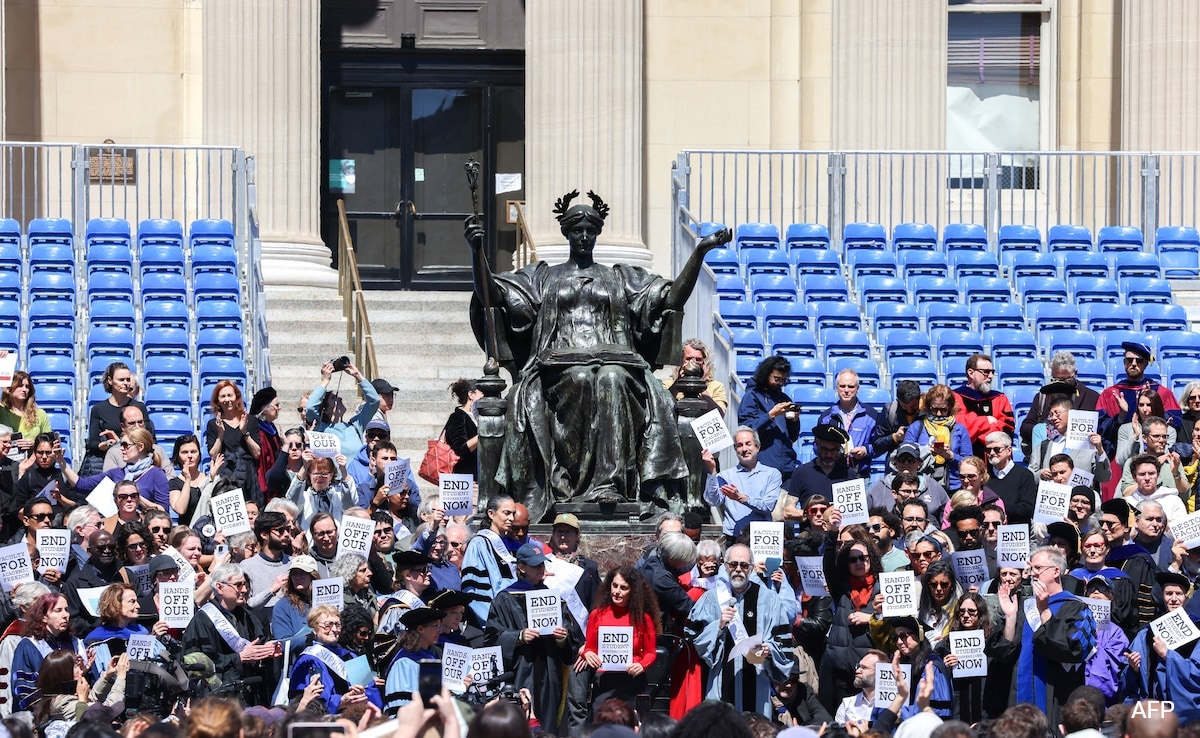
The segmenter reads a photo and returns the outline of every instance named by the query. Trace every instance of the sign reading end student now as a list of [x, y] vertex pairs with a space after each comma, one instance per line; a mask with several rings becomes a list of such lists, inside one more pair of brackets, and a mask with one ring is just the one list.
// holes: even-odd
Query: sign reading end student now
[[441, 473], [439, 477], [439, 494], [443, 509], [447, 516], [466, 516], [474, 513], [473, 495], [474, 477], [469, 474], [459, 474]]

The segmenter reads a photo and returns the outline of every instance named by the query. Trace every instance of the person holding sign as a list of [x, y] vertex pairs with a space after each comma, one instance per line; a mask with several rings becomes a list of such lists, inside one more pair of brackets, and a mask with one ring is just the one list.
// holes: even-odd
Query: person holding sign
[[820, 665], [819, 695], [827, 710], [834, 711], [841, 696], [854, 693], [854, 670], [860, 659], [874, 646], [869, 628], [872, 618], [877, 612], [877, 600], [882, 603], [877, 577], [882, 571], [882, 565], [873, 541], [858, 541], [838, 549], [836, 531], [829, 531], [825, 536], [823, 562], [825, 577], [834, 606], [833, 623], [829, 629], [826, 650]]
[[[122, 583], [114, 583], [105, 588], [99, 599], [99, 614], [100, 624], [83, 638], [85, 645], [91, 645], [112, 639], [126, 642], [131, 634], [146, 635], [151, 632], [144, 626], [137, 622], [140, 611], [140, 607], [136, 590], [130, 585]], [[166, 632], [165, 624], [157, 623], [162, 626], [162, 632]]]
[[[105, 479], [109, 479], [114, 483], [127, 480], [135, 483], [143, 499], [142, 508], [166, 510], [170, 503], [170, 487], [165, 473], [161, 467], [163, 460], [155, 446], [153, 434], [145, 428], [130, 428], [125, 431], [119, 442], [124, 466], [91, 476], [79, 477], [74, 486], [79, 492], [88, 492], [95, 488]], [[69, 476], [64, 468], [64, 475]]]
[[[1130, 646], [1129, 639], [1119, 625], [1109, 617], [1102, 619], [1098, 617], [1097, 646], [1095, 650], [1088, 658], [1085, 665], [1086, 683], [1100, 690], [1109, 702], [1115, 701], [1121, 688], [1120, 676], [1126, 662], [1125, 654]], [[1115, 592], [1112, 582], [1102, 575], [1097, 575], [1087, 581], [1084, 588], [1084, 597], [1089, 600], [1098, 601], [1102, 600], [1109, 603], [1106, 608], [1110, 614]]]
[[788, 484], [788, 496], [782, 512], [784, 520], [796, 523], [806, 520], [812, 520], [812, 516], [807, 514], [811, 507], [811, 500], [819, 495], [827, 501], [835, 499], [833, 488], [836, 483], [858, 478], [857, 472], [848, 464], [844, 449], [850, 438], [840, 427], [832, 425], [817, 425], [812, 430], [814, 441], [815, 458], [796, 467]]
[[[929, 698], [928, 707], [941, 718], [948, 719], [953, 715], [955, 706], [952, 674], [946, 664], [933, 651], [918, 618], [907, 616], [898, 618], [887, 618], [886, 622], [890, 626], [895, 639], [896, 651], [901, 665], [910, 665], [913, 676], [921, 675], [918, 683], [927, 687], [931, 676], [933, 685]], [[923, 711], [922, 707], [916, 704], [916, 693], [912, 693], [900, 710], [899, 719], [904, 720]], [[932, 672], [927, 668], [931, 663], [933, 667]]]
[[[1145, 626], [1135, 635], [1125, 656], [1127, 665], [1122, 676], [1126, 697], [1135, 700], [1153, 698], [1185, 701], [1194, 699], [1194, 680], [1190, 683], [1170, 679], [1168, 675], [1168, 653], [1165, 645], [1149, 626]], [[1181, 611], [1185, 606], [1192, 588], [1191, 582], [1181, 575], [1168, 573], [1160, 579], [1166, 613]], [[1190, 656], [1176, 663], [1175, 677], [1191, 671], [1195, 668], [1192, 664], [1186, 670], [1178, 668], [1191, 660]], [[1194, 644], [1188, 644], [1183, 650], [1184, 655], [1194, 650]]]
[[307, 626], [313, 637], [311, 645], [299, 652], [289, 674], [289, 696], [295, 698], [315, 681], [321, 686], [321, 694], [329, 714], [334, 715], [354, 706], [369, 702], [382, 710], [383, 700], [373, 680], [365, 685], [352, 683], [346, 663], [360, 656], [339, 643], [342, 627], [341, 615], [333, 606], [322, 605], [312, 609], [307, 618]]
[[[947, 638], [934, 647], [934, 652], [952, 672], [960, 665], [960, 656], [952, 651], [952, 645], [958, 638], [950, 638], [949, 634], [960, 636], [964, 633], [978, 635], [981, 642], [971, 650], [975, 653], [982, 649], [988, 666], [998, 673], [1004, 668], [1010, 669], [1017, 653], [1017, 644], [1004, 638], [1004, 630], [996, 627], [991, 617], [988, 605], [983, 596], [974, 592], [968, 592], [959, 599], [952, 615]], [[1007, 705], [1008, 689], [997, 690], [1003, 694], [989, 694], [988, 676], [954, 676], [952, 680], [956, 716], [973, 724], [987, 717], [997, 716]], [[1003, 679], [996, 679], [992, 685], [1003, 684]]]
[[59, 594], [47, 594], [35, 601], [27, 611], [22, 637], [15, 650], [12, 663], [12, 694], [16, 710], [31, 710], [39, 695], [37, 691], [37, 678], [45, 655], [55, 650], [66, 650], [76, 654], [85, 661], [86, 670], [90, 670], [95, 653], [88, 653], [80, 640], [72, 636], [70, 615], [66, 598]]
[[287, 582], [281, 598], [270, 609], [273, 636], [282, 641], [290, 641], [292, 652], [297, 653], [303, 648], [309, 634], [313, 632], [307, 621], [311, 610], [313, 582], [318, 573], [317, 562], [309, 555], [299, 555], [292, 558], [288, 564]]
[[421, 660], [440, 660], [439, 654], [433, 650], [440, 636], [441, 624], [446, 612], [423, 606], [405, 612], [401, 619], [402, 629], [398, 638], [399, 650], [387, 671], [384, 697], [386, 713], [394, 716], [400, 708], [412, 701], [420, 699], [419, 688], [419, 670]]
[[760, 441], [758, 433], [749, 427], [741, 426], [734, 431], [734, 447], [738, 462], [734, 469], [716, 474], [716, 461], [709, 450], [702, 451], [702, 458], [707, 474], [703, 496], [706, 503], [721, 508], [723, 517], [722, 530], [729, 544], [748, 531], [751, 521], [772, 521], [772, 513], [780, 495], [782, 481], [780, 471], [759, 463]]
[[1027, 459], [1028, 469], [1043, 480], [1052, 480], [1051, 458], [1063, 452], [1072, 458], [1074, 466], [1093, 474], [1095, 484], [1105, 483], [1111, 478], [1112, 466], [1103, 444], [1103, 437], [1094, 431], [1087, 435], [1087, 448], [1071, 448], [1068, 439], [1072, 406], [1071, 398], [1060, 395], [1049, 399], [1049, 409], [1045, 423], [1037, 430], [1043, 430], [1044, 437], [1035, 431], [1032, 453]]
[[346, 457], [340, 454], [334, 459], [323, 457], [314, 457], [306, 449], [304, 470], [293, 482], [287, 493], [287, 498], [302, 509], [297, 524], [302, 528], [306, 528], [317, 513], [324, 512], [330, 513], [336, 519], [341, 519], [344, 511], [358, 505], [358, 495], [348, 478], [345, 466]]
[[922, 471], [928, 474], [951, 494], [962, 486], [958, 474], [958, 461], [973, 454], [971, 436], [967, 427], [956, 418], [959, 407], [955, 394], [947, 385], [939, 384], [931, 388], [925, 395], [922, 401], [923, 416], [920, 421], [909, 426], [903, 441], [916, 444], [922, 451]]
[[[593, 690], [593, 705], [597, 706], [612, 697], [632, 702], [637, 695], [646, 692], [647, 685], [644, 673], [655, 661], [657, 632], [655, 624], [659, 619], [657, 602], [650, 584], [641, 573], [631, 567], [621, 566], [609, 572], [600, 588], [595, 607], [589, 615], [585, 645], [580, 660], [574, 665], [577, 673], [588, 667], [597, 670]], [[614, 669], [606, 666], [601, 657], [600, 631], [602, 627], [632, 627], [628, 648], [629, 664], [622, 668]], [[621, 645], [624, 634], [605, 632], [614, 645]]]
[[949, 632], [952, 614], [962, 593], [953, 564], [946, 560], [931, 562], [921, 578], [920, 594], [918, 600], [918, 618], [924, 627], [927, 639], [934, 648], [940, 645]]
[[528, 616], [527, 601], [529, 594], [549, 591], [544, 583], [547, 559], [536, 544], [526, 543], [516, 553], [517, 580], [494, 598], [485, 630], [487, 646], [501, 646], [506, 654], [505, 669], [515, 671], [513, 687], [529, 689], [533, 696], [534, 713], [546, 731], [557, 734], [559, 725], [558, 708], [564, 697], [565, 683], [562, 666], [574, 664], [584, 640], [583, 632], [564, 602], [560, 601], [561, 625], [546, 635], [541, 635]]
[[[366, 426], [379, 408], [380, 400], [378, 392], [353, 363], [346, 358], [344, 368], [336, 370], [334, 361], [326, 361], [321, 368], [321, 383], [310, 393], [305, 412], [306, 422], [315, 424], [316, 431], [335, 435], [339, 439], [341, 454], [348, 459], [356, 456], [363, 444]], [[338, 393], [326, 391], [335, 371], [341, 371], [356, 381], [364, 402], [354, 415], [347, 417], [346, 405]]]

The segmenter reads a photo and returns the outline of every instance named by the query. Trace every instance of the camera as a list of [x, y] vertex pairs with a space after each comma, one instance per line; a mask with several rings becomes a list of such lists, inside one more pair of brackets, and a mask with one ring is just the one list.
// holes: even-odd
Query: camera
[[334, 372], [344, 372], [351, 362], [348, 356], [342, 356], [331, 360], [332, 366]]

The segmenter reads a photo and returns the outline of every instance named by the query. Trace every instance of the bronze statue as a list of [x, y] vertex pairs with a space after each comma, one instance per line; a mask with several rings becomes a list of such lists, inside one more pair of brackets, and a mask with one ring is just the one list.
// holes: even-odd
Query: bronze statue
[[471, 310], [474, 333], [485, 351], [494, 346], [497, 360], [513, 374], [515, 384], [509, 393], [504, 445], [495, 479], [528, 508], [532, 521], [541, 521], [561, 502], [640, 503], [642, 518], [667, 510], [670, 485], [686, 476], [672, 398], [651, 372], [667, 363], [678, 363], [682, 309], [694, 287], [705, 253], [733, 238], [728, 228], [703, 238], [673, 283], [638, 266], [597, 264], [592, 256], [609, 207], [590, 191], [591, 205], [571, 205], [577, 190], [558, 200], [554, 211], [571, 250], [568, 262], [553, 265], [540, 261], [508, 274], [493, 275], [483, 251], [483, 227], [475, 216], [466, 221], [465, 236], [472, 249], [475, 289]]

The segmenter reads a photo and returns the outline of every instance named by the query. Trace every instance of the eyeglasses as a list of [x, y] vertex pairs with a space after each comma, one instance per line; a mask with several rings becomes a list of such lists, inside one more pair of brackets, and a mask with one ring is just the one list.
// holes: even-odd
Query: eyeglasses
[[448, 541], [447, 543], [449, 547], [456, 548], [462, 548], [466, 546], [466, 541]]
[[1099, 524], [1101, 528], [1107, 528], [1121, 526], [1122, 524], [1120, 521], [1114, 520], [1101, 519]]
[[925, 551], [923, 552], [915, 552], [912, 554], [913, 558], [923, 561], [933, 561], [942, 555], [940, 551]]
[[905, 630], [895, 630], [894, 633], [897, 641], [910, 639], [915, 641], [917, 639], [917, 635], [911, 631]]
[[1143, 358], [1134, 356], [1135, 357], [1126, 356], [1123, 360], [1125, 364], [1141, 364], [1148, 363], [1148, 359]]
[[977, 537], [980, 533], [982, 529], [980, 526], [976, 528], [968, 529], [958, 529], [958, 535], [963, 536]]
[[1030, 571], [1034, 577], [1040, 576], [1041, 573], [1049, 569], [1059, 569], [1059, 567], [1051, 565], [1030, 565]]
[[103, 545], [98, 545], [95, 550], [98, 552], [116, 552], [116, 544], [105, 544]]
[[137, 444], [127, 441], [121, 441], [119, 445], [121, 449], [126, 449]]
[[1008, 447], [1002, 446], [991, 446], [986, 448], [986, 452], [989, 454], [999, 454], [1003, 452]]
[[861, 664], [857, 664], [855, 668], [855, 673], [867, 670], [873, 667], [869, 666], [865, 666]]
[[1103, 543], [1087, 543], [1082, 546], [1082, 550], [1103, 550], [1107, 548], [1107, 544]]
[[983, 528], [989, 530], [993, 529], [997, 529], [1002, 524], [997, 521], [985, 521], [982, 525]]
[[169, 527], [152, 527], [149, 529], [152, 534], [161, 534], [169, 532]]
[[216, 583], [231, 587], [238, 591], [247, 590], [249, 589], [248, 584], [245, 580], [238, 582], [218, 582]]
[[1165, 440], [1168, 438], [1168, 434], [1164, 433], [1162, 434], [1146, 434], [1147, 437], [1154, 440]]
[[907, 516], [903, 518], [903, 522], [916, 523], [927, 523], [927, 518], [921, 517], [915, 517]]
[[959, 611], [960, 616], [976, 616], [979, 612], [977, 608], [960, 608]]
[[375, 536], [383, 536], [394, 535], [394, 531], [390, 528], [381, 528], [375, 530], [374, 533]]
[[1200, 395], [1190, 395], [1186, 400], [1186, 402], [1195, 402], [1200, 401]]
[[930, 589], [937, 590], [948, 589], [951, 587], [951, 583], [948, 581], [931, 581], [928, 585]]
[[751, 566], [750, 562], [727, 561], [725, 564], [726, 568], [730, 570], [749, 570]]
[[928, 412], [938, 415], [945, 415], [949, 413], [949, 408], [945, 406], [938, 407], [930, 407]]
[[285, 533], [290, 533], [292, 530], [292, 526], [288, 525], [284, 525], [269, 529], [271, 532], [280, 534]]
[[294, 442], [288, 444], [287, 448], [290, 450], [294, 450], [303, 449], [306, 445], [302, 443]]
[[823, 515], [828, 508], [826, 507], [812, 507], [807, 511], [810, 516]]
[[980, 479], [980, 474], [969, 474], [960, 472], [960, 479], [967, 481]]
[[849, 556], [846, 561], [850, 564], [854, 564], [866, 562], [868, 559], [868, 557], [864, 555], [859, 555], [855, 556]]
[[340, 631], [342, 627], [341, 623], [336, 621], [331, 622], [319, 623], [317, 626], [318, 629], [326, 631], [332, 631], [336, 630]]
[[431, 576], [431, 571], [429, 567], [425, 567], [423, 568], [413, 569], [409, 570], [410, 574], [418, 576]]
[[867, 525], [867, 529], [873, 532], [880, 532], [884, 526], [880, 523], [875, 524]]
[[136, 493], [123, 493], [116, 496], [117, 501], [125, 501], [136, 500], [140, 495]]
[[324, 471], [312, 471], [309, 476], [318, 477], [328, 477], [332, 476], [332, 472]]

